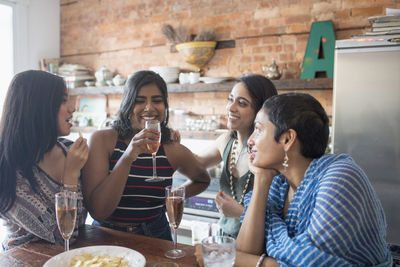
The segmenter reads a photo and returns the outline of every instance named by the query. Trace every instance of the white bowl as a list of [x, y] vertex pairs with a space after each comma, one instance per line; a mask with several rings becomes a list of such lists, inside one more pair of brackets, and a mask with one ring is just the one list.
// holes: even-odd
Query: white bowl
[[160, 66], [152, 66], [154, 67], [150, 67], [149, 69], [159, 74], [161, 73], [176, 74], [174, 73], [179, 74], [179, 67]]
[[149, 69], [157, 73], [163, 78], [166, 83], [173, 83], [177, 81], [179, 76], [179, 67], [160, 66], [156, 66], [149, 68]]
[[177, 81], [179, 76], [178, 74], [167, 74], [159, 73], [159, 75], [163, 78], [166, 83], [173, 83]]

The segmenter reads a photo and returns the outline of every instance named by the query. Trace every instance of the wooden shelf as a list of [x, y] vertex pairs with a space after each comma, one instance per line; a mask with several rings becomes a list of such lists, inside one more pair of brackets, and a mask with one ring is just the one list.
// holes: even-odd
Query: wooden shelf
[[[184, 130], [179, 130], [182, 139], [195, 139], [210, 140], [214, 140], [218, 138], [221, 134], [229, 130], [225, 129], [218, 129], [220, 130], [210, 131], [204, 131]], [[71, 128], [71, 132], [79, 132], [79, 131], [83, 133], [92, 133], [100, 129], [96, 128], [98, 127], [93, 127], [89, 126], [85, 127], [74, 126]]]
[[[278, 90], [332, 90], [333, 86], [333, 79], [329, 78], [319, 78], [315, 79], [294, 79], [272, 80]], [[228, 82], [209, 84], [202, 83], [190, 84], [181, 84], [177, 83], [167, 84], [169, 94], [170, 93], [177, 93], [200, 92], [230, 91], [235, 83], [234, 81], [228, 81]], [[104, 87], [82, 87], [70, 89], [69, 93], [72, 95], [90, 95], [101, 94], [105, 95], [112, 94], [123, 94], [123, 86], [106, 86]]]
[[183, 130], [179, 130], [180, 134], [182, 139], [195, 139], [210, 140], [214, 140], [218, 138], [221, 134], [228, 131], [227, 129], [218, 129], [220, 130], [210, 131], [203, 131]]

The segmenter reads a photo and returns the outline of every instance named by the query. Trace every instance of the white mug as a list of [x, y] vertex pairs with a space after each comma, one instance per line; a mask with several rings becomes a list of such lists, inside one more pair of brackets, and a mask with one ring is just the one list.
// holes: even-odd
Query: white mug
[[199, 82], [200, 74], [201, 73], [195, 72], [190, 72], [189, 75], [189, 80], [190, 84], [194, 84]]
[[189, 74], [187, 73], [180, 73], [179, 76], [179, 83], [181, 84], [185, 84], [189, 83]]

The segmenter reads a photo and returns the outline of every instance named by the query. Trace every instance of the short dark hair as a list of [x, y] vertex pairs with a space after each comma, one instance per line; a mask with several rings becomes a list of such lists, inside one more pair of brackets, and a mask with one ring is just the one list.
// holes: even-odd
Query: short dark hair
[[57, 142], [58, 133], [58, 113], [61, 105], [64, 99], [67, 95], [66, 87], [64, 81], [61, 77], [47, 72], [35, 70], [29, 70], [15, 75], [10, 84], [5, 101], [1, 122], [0, 131], [0, 212], [6, 212], [13, 205], [16, 195], [16, 172], [20, 171], [23, 177], [27, 179], [35, 190], [36, 183], [33, 177], [32, 166], [42, 160], [46, 152], [50, 151]]
[[274, 138], [278, 142], [281, 135], [290, 129], [294, 129], [301, 144], [301, 154], [307, 158], [318, 158], [324, 154], [327, 146], [329, 135], [329, 119], [323, 107], [315, 98], [308, 94], [300, 93], [288, 93], [272, 97], [265, 101], [263, 105], [263, 109], [266, 113], [270, 121], [275, 125]]
[[163, 101], [166, 109], [166, 115], [164, 120], [161, 124], [161, 143], [168, 143], [170, 140], [170, 132], [168, 128], [169, 115], [168, 94], [167, 86], [165, 82], [162, 77], [158, 74], [152, 71], [146, 70], [140, 70], [129, 76], [124, 86], [124, 91], [122, 99], [120, 106], [118, 117], [112, 124], [112, 128], [115, 129], [122, 138], [126, 138], [132, 135], [133, 131], [130, 119], [135, 104], [138, 91], [144, 86], [151, 84], [155, 85], [159, 88], [161, 92], [163, 97]]
[[[245, 86], [251, 98], [252, 106], [256, 113], [261, 109], [263, 104], [265, 100], [272, 96], [277, 95], [277, 90], [275, 86], [269, 79], [264, 76], [256, 74], [248, 74], [241, 77], [236, 80], [237, 83], [243, 83]], [[236, 138], [236, 131], [231, 131], [231, 136]], [[253, 132], [254, 128], [254, 124], [252, 124], [252, 127], [249, 132], [249, 136]]]

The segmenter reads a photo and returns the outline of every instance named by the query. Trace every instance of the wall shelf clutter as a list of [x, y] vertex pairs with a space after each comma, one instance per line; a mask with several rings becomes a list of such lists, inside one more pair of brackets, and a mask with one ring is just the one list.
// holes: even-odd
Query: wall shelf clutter
[[[171, 127], [178, 127], [172, 123], [174, 122], [172, 110], [181, 110], [199, 115], [200, 117], [205, 118], [216, 116], [220, 119], [220, 127], [226, 126], [226, 105], [229, 94], [235, 83], [233, 80], [224, 82], [209, 84], [204, 83], [188, 84], [181, 84], [175, 83], [167, 84], [169, 95], [170, 119]], [[319, 100], [327, 112], [330, 117], [332, 113], [332, 97], [333, 79], [329, 78], [318, 78], [316, 79], [290, 79], [272, 80], [276, 87], [279, 93], [294, 92], [298, 92], [309, 93]], [[104, 95], [107, 99], [107, 117], [112, 118], [117, 116], [118, 111], [122, 96], [123, 90], [123, 86], [106, 86], [102, 87], [82, 87], [69, 89], [69, 93], [72, 97], [77, 99], [83, 95]], [[191, 130], [184, 133], [187, 138], [214, 139], [220, 134], [212, 131], [203, 131], [197, 132], [192, 129], [185, 129]], [[84, 128], [82, 132], [86, 131], [91, 132], [97, 128]]]
[[[332, 90], [333, 86], [333, 79], [329, 78], [320, 78], [316, 79], [290, 79], [272, 80], [278, 90]], [[183, 84], [175, 83], [167, 84], [169, 94], [170, 93], [176, 93], [199, 92], [207, 92], [230, 91], [235, 83], [234, 81], [229, 81], [225, 82], [210, 84], [203, 83], [189, 84]], [[70, 95], [81, 95], [102, 94], [106, 95], [111, 94], [123, 94], [123, 86], [105, 86], [103, 87], [80, 87], [69, 90]]]

